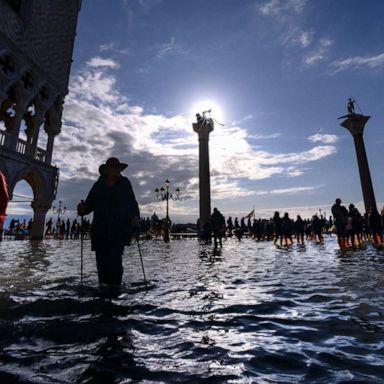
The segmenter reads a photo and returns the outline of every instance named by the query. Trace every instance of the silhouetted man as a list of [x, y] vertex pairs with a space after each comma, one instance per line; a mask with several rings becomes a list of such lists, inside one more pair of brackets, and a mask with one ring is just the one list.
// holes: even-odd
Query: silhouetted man
[[92, 248], [96, 253], [98, 276], [100, 284], [114, 285], [117, 286], [121, 285], [123, 272], [122, 261], [122, 257], [125, 245], [129, 245], [133, 234], [139, 225], [138, 219], [140, 216], [138, 205], [130, 182], [127, 178], [122, 176], [121, 172], [128, 166], [115, 158], [109, 158], [106, 163], [101, 165], [99, 169], [100, 173], [100, 177], [90, 191], [86, 200], [78, 205], [78, 212], [81, 216], [94, 212], [91, 234]]
[[342, 202], [340, 198], [336, 199], [335, 203], [332, 207], [332, 213], [334, 217], [334, 224], [336, 228], [337, 235], [340, 248], [343, 248], [347, 246], [346, 237], [346, 228], [348, 216], [348, 211], [345, 207], [341, 205]]
[[225, 232], [225, 218], [217, 208], [214, 208], [213, 213], [211, 216], [211, 228], [213, 233], [214, 239], [214, 245], [216, 249], [218, 245], [218, 240], [221, 248], [222, 246], [222, 239]]
[[376, 244], [383, 244], [383, 238], [382, 234], [383, 228], [381, 217], [379, 213], [376, 208], [372, 207], [370, 210], [368, 217], [368, 226], [374, 242]]

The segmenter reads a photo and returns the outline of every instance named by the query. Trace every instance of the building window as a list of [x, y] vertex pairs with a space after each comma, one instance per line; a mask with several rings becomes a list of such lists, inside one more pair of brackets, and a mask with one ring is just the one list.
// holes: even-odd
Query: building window
[[6, 0], [6, 1], [11, 8], [18, 14], [20, 13], [22, 0]]

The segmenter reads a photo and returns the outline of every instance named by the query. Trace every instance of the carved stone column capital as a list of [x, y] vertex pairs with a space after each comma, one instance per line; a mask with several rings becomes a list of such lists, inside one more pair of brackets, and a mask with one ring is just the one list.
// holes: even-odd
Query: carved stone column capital
[[32, 207], [34, 211], [41, 211], [46, 212], [50, 209], [52, 205], [52, 201], [44, 200], [35, 200], [31, 203], [31, 207]]

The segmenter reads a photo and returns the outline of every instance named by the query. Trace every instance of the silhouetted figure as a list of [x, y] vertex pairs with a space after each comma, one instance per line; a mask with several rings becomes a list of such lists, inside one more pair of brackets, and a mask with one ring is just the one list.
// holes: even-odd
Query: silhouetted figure
[[370, 232], [373, 238], [374, 243], [377, 244], [383, 244], [383, 236], [382, 234], [383, 230], [383, 226], [380, 214], [376, 208], [372, 207], [370, 210], [368, 217], [368, 224]]
[[323, 229], [323, 221], [316, 215], [315, 214], [312, 218], [311, 222], [313, 239], [316, 242], [318, 242], [322, 243], [323, 241], [323, 237], [322, 233]]
[[340, 204], [342, 203], [341, 199], [337, 198], [334, 205], [332, 207], [332, 213], [334, 217], [334, 224], [336, 228], [336, 231], [340, 248], [344, 248], [347, 246], [346, 231], [346, 227], [347, 223], [348, 213], [347, 209], [343, 206]]
[[228, 235], [231, 236], [232, 236], [232, 232], [234, 228], [233, 221], [232, 222], [232, 217], [229, 217], [227, 221]]
[[52, 233], [53, 225], [53, 221], [51, 217], [46, 224], [46, 233], [44, 234], [49, 235], [53, 234]]
[[240, 222], [240, 227], [243, 231], [244, 233], [247, 229], [247, 227], [245, 223], [245, 218], [243, 217]]
[[259, 222], [255, 219], [253, 219], [253, 221], [252, 226], [250, 231], [252, 235], [252, 236], [254, 239], [258, 239], [257, 235], [259, 230]]
[[282, 228], [282, 232], [284, 237], [285, 243], [285, 245], [292, 245], [293, 241], [292, 240], [292, 221], [289, 217], [289, 214], [286, 212], [283, 217], [281, 221]]
[[224, 235], [225, 231], [225, 218], [217, 208], [214, 208], [213, 212], [211, 216], [211, 228], [213, 233], [214, 241], [214, 245], [216, 249], [219, 241], [220, 247], [222, 247], [222, 239]]
[[277, 244], [277, 241], [280, 240], [280, 245], [282, 245], [283, 239], [282, 221], [280, 217], [280, 215], [278, 211], [276, 211], [272, 220], [273, 220], [274, 228], [275, 239], [274, 240], [274, 244]]
[[124, 247], [130, 244], [134, 232], [138, 230], [139, 226], [138, 218], [140, 217], [138, 206], [130, 181], [120, 173], [128, 166], [115, 158], [109, 158], [106, 163], [99, 167], [100, 177], [91, 189], [85, 202], [78, 205], [78, 211], [79, 215], [85, 215], [93, 212], [93, 222], [91, 232], [92, 248], [96, 253], [98, 276], [100, 284], [105, 284], [117, 286], [121, 285], [123, 272], [122, 261], [122, 256], [124, 251]]
[[65, 229], [65, 238], [68, 239], [70, 234], [71, 222], [69, 218], [68, 218], [66, 222]]
[[211, 224], [208, 220], [206, 223], [204, 223], [201, 235], [201, 239], [205, 241], [206, 244], [211, 244], [212, 242], [212, 233]]
[[299, 214], [295, 222], [295, 227], [297, 243], [300, 244], [304, 244], [304, 239], [305, 223], [303, 220]]
[[360, 213], [354, 205], [350, 203], [349, 207], [347, 224], [346, 229], [346, 233], [347, 237], [350, 241], [351, 246], [358, 246], [362, 245], [363, 241], [363, 218]]
[[235, 236], [238, 240], [238, 241], [242, 241], [241, 240], [244, 234], [244, 231], [239, 227], [240, 228], [235, 228], [233, 232]]
[[347, 106], [348, 112], [348, 114], [354, 114], [355, 112], [355, 102], [351, 97], [350, 99], [349, 97]]

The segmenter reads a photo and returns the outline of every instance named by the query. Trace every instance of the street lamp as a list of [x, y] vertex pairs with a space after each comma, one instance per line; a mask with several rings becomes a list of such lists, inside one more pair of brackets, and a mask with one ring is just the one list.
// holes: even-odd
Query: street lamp
[[158, 201], [166, 201], [166, 217], [165, 228], [164, 241], [168, 242], [169, 240], [169, 229], [170, 225], [169, 210], [169, 200], [173, 200], [175, 201], [180, 199], [180, 188], [176, 188], [176, 189], [174, 194], [170, 192], [169, 191], [170, 185], [170, 181], [167, 179], [164, 184], [160, 189], [156, 188], [155, 191], [156, 197]]
[[67, 209], [65, 206], [63, 208], [63, 204], [61, 200], [60, 199], [58, 207], [53, 206], [52, 210], [53, 212], [53, 214], [57, 214], [57, 222], [60, 222], [60, 215], [66, 214], [65, 213]]

